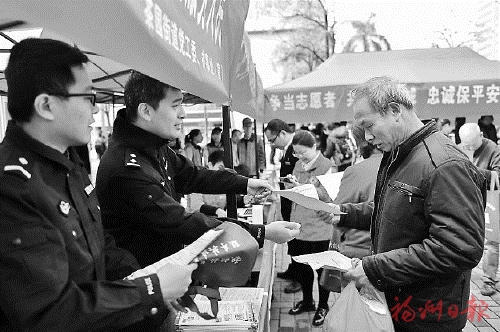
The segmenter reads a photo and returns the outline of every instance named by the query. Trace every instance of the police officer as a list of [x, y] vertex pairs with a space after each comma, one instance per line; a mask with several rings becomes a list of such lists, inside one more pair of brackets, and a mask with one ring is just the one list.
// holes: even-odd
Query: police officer
[[[226, 193], [242, 193], [259, 194], [272, 188], [266, 181], [246, 178], [225, 170], [214, 171], [194, 166], [191, 161], [167, 148], [167, 142], [181, 136], [181, 127], [185, 113], [182, 107], [183, 94], [180, 90], [138, 72], [133, 72], [125, 88], [125, 98], [126, 108], [118, 112], [109, 146], [102, 159], [98, 169], [96, 189], [102, 209], [104, 227], [115, 235], [118, 244], [131, 251], [142, 266], [151, 264], [181, 249], [184, 244], [190, 243], [208, 230], [218, 225], [222, 222], [198, 212], [188, 213], [174, 198], [175, 192], [188, 193], [196, 192], [209, 194]], [[298, 234], [299, 224], [279, 221], [265, 225], [252, 225], [241, 223], [258, 241], [261, 246], [265, 237], [279, 243], [291, 240]]]
[[[182, 122], [185, 115], [182, 105], [183, 95], [180, 90], [138, 72], [133, 72], [125, 88], [125, 98], [126, 108], [119, 111], [113, 127], [113, 133], [107, 150], [101, 160], [97, 175], [96, 191], [102, 208], [104, 227], [116, 237], [117, 244], [130, 251], [143, 267], [151, 264], [181, 249], [207, 231], [219, 225], [222, 221], [207, 216], [199, 212], [187, 213], [183, 207], [175, 198], [177, 193], [190, 193], [194, 192], [212, 194], [229, 192], [234, 194], [241, 193], [260, 194], [272, 188], [266, 181], [246, 178], [227, 171], [214, 171], [194, 166], [192, 162], [181, 155], [177, 154], [167, 146], [169, 141], [181, 136]], [[280, 243], [288, 241], [298, 234], [299, 224], [281, 221], [265, 225], [254, 225], [238, 222], [250, 232], [262, 247], [264, 237]], [[169, 311], [162, 311], [155, 319], [149, 320], [147, 328], [152, 330], [158, 325], [160, 317], [166, 318]]]
[[90, 140], [96, 96], [92, 90], [91, 81], [84, 65], [89, 60], [81, 51], [64, 43], [48, 39], [26, 39], [13, 46], [5, 74], [8, 87], [8, 107], [11, 117], [4, 140], [0, 145], [0, 261], [0, 331], [74, 331], [115, 330], [154, 315], [168, 303], [183, 295], [191, 281], [190, 275], [197, 265], [183, 266], [166, 266], [154, 274], [128, 281], [122, 279], [140, 267], [131, 254], [115, 246], [113, 238], [104, 234], [95, 191], [73, 146], [86, 144]]

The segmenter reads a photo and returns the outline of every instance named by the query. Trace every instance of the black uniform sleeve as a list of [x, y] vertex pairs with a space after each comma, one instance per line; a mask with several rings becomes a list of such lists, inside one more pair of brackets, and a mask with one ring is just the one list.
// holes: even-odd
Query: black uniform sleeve
[[112, 235], [108, 234], [105, 234], [105, 256], [106, 278], [108, 280], [120, 280], [126, 277], [135, 271], [141, 268], [139, 264], [135, 258], [131, 253], [124, 249], [120, 248], [115, 245], [115, 241]]
[[206, 216], [199, 212], [187, 213], [183, 206], [176, 201], [173, 197], [169, 196], [163, 188], [155, 184], [144, 179], [115, 177], [110, 182], [108, 187], [113, 189], [111, 193], [114, 197], [115, 211], [122, 211], [123, 215], [131, 216], [131, 218], [142, 223], [141, 227], [152, 230], [158, 234], [170, 234], [175, 233], [193, 240], [204, 234], [208, 230], [213, 228], [221, 224], [219, 220]]
[[70, 260], [67, 254], [65, 241], [61, 233], [34, 203], [21, 180], [17, 181], [11, 178], [0, 186], [0, 277], [0, 286], [1, 310], [11, 325], [20, 330], [41, 331], [76, 331], [113, 330], [141, 320], [147, 315], [155, 314], [154, 308], [164, 305], [159, 285], [155, 276], [150, 276], [151, 283], [150, 287], [142, 278], [135, 281], [104, 281], [86, 280], [78, 281], [79, 275], [71, 275]]
[[[136, 220], [142, 220], [144, 229], [150, 229], [159, 234], [170, 234], [174, 233], [192, 240], [196, 239], [210, 229], [217, 227], [223, 221], [209, 217], [199, 212], [187, 213], [183, 206], [170, 196], [159, 186], [145, 180], [139, 180], [135, 178], [114, 178], [110, 183], [110, 188], [113, 188], [113, 195], [116, 195], [116, 204], [121, 204], [116, 208], [126, 214], [138, 214]], [[222, 219], [236, 223], [248, 230], [257, 240], [260, 246], [262, 246], [265, 233], [262, 225], [251, 225], [247, 223], [232, 219]]]
[[218, 208], [219, 207], [207, 204], [203, 204], [200, 208], [200, 212], [208, 216], [216, 216], [216, 212]]

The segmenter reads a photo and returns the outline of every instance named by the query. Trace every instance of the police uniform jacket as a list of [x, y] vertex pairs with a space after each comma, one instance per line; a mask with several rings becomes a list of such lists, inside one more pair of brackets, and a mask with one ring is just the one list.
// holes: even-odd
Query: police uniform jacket
[[[114, 235], [118, 245], [131, 251], [142, 266], [147, 266], [181, 249], [184, 244], [189, 244], [210, 229], [219, 225], [222, 221], [206, 216], [199, 212], [188, 213], [173, 197], [176, 192], [216, 194], [230, 192], [235, 194], [246, 193], [248, 179], [228, 171], [212, 171], [194, 166], [191, 161], [171, 150], [163, 148], [167, 141], [128, 122], [125, 118], [125, 109], [119, 111], [114, 126], [112, 138], [99, 166], [96, 188], [102, 212], [104, 227]], [[264, 226], [239, 223], [253, 234], [261, 247], [264, 239]]]
[[129, 281], [121, 280], [140, 266], [130, 253], [116, 247], [113, 238], [104, 234], [96, 196], [82, 163], [73, 147], [69, 148], [67, 156], [27, 135], [22, 128], [10, 121], [5, 138], [0, 145], [0, 296], [0, 331], [90, 331], [101, 330], [112, 331], [140, 320], [155, 313], [164, 305], [157, 276], [153, 275]]
[[[449, 332], [460, 330], [466, 325], [469, 299], [471, 271], [480, 261], [483, 251], [485, 225], [484, 214], [486, 195], [486, 179], [452, 141], [437, 131], [434, 122], [430, 122], [401, 143], [390, 153], [384, 153], [378, 173], [374, 203], [342, 204], [341, 209], [348, 214], [341, 216], [339, 226], [362, 229], [370, 228], [373, 254], [362, 258], [363, 268], [370, 282], [377, 288], [385, 293], [389, 308], [394, 308], [393, 319], [396, 328], [412, 332], [442, 331]], [[438, 309], [430, 310], [429, 304]]]

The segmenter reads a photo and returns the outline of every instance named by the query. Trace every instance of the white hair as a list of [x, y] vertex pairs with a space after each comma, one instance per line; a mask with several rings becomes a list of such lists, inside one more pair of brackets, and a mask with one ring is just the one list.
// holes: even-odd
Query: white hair
[[405, 85], [390, 77], [382, 76], [384, 77], [375, 77], [360, 85], [355, 88], [352, 93], [354, 98], [354, 103], [364, 97], [368, 97], [368, 102], [374, 112], [378, 112], [384, 115], [387, 111], [387, 107], [390, 102], [395, 102], [404, 106], [409, 110], [413, 110], [413, 104], [411, 100], [409, 92]]

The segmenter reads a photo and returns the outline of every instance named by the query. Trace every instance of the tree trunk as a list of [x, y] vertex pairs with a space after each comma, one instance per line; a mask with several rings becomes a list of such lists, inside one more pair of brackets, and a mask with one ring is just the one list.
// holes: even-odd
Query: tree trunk
[[329, 40], [328, 21], [328, 15], [327, 11], [324, 11], [325, 27], [325, 32], [326, 30], [325, 37], [325, 47], [326, 53], [325, 51], [326, 57], [326, 59], [328, 59], [330, 54], [329, 44]]

